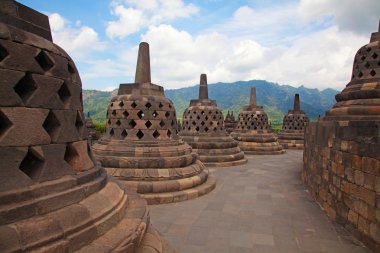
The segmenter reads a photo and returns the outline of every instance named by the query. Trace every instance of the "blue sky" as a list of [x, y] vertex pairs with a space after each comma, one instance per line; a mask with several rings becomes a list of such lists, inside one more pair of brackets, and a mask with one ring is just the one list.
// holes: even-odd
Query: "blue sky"
[[118, 87], [119, 83], [133, 82], [134, 77], [138, 43], [143, 40], [150, 44], [151, 56], [152, 82], [163, 86], [168, 89], [197, 85], [201, 73], [207, 73], [209, 83], [220, 82], [232, 82], [242, 80], [263, 79], [283, 84], [289, 84], [297, 87], [301, 85], [318, 89], [333, 88], [340, 90], [347, 84], [351, 75], [353, 57], [361, 45], [368, 44], [370, 33], [378, 30], [380, 1], [376, 0], [281, 0], [238, 0], [234, 1], [214, 0], [79, 0], [51, 1], [29, 0], [18, 1], [49, 16], [54, 42], [61, 46], [72, 56], [80, 72], [84, 89], [111, 90]]

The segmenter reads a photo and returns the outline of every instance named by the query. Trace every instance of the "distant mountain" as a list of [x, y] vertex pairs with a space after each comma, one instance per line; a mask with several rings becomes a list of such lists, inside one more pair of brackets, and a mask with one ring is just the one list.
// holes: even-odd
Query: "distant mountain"
[[[311, 89], [301, 86], [297, 88], [287, 85], [281, 85], [263, 80], [254, 80], [250, 81], [240, 81], [232, 83], [223, 83], [209, 84], [209, 98], [216, 100], [218, 105], [223, 111], [225, 116], [228, 110], [233, 111], [236, 118], [242, 106], [248, 104], [251, 85], [256, 87], [258, 104], [263, 105], [273, 125], [281, 125], [283, 116], [293, 107], [294, 93], [300, 93], [301, 109], [304, 110], [311, 120], [315, 120], [320, 115], [324, 115], [325, 111], [331, 108], [335, 102], [334, 96], [339, 92], [332, 89], [327, 89], [320, 91], [317, 89]], [[84, 109], [85, 113], [90, 112], [93, 119], [98, 122], [105, 122], [107, 107], [111, 98], [117, 94], [116, 90], [112, 92], [105, 92], [93, 90], [83, 90]], [[168, 90], [165, 91], [166, 96], [173, 101], [177, 111], [178, 117], [182, 116], [183, 112], [189, 104], [189, 101], [198, 97], [199, 85], [190, 87]]]

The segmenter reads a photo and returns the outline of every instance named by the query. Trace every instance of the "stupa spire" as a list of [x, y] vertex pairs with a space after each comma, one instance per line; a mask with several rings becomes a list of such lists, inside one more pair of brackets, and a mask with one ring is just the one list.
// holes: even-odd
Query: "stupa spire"
[[255, 87], [251, 87], [250, 100], [250, 106], [253, 107], [251, 108], [256, 107], [256, 89]]
[[200, 79], [199, 97], [199, 99], [208, 99], [208, 92], [207, 79], [207, 75], [205, 74], [201, 74]]
[[294, 101], [294, 106], [293, 110], [296, 111], [300, 111], [300, 105], [299, 94], [295, 94]]
[[137, 62], [135, 78], [135, 83], [150, 83], [151, 81], [150, 59], [149, 48], [149, 44], [145, 42], [141, 42], [139, 45], [138, 57]]

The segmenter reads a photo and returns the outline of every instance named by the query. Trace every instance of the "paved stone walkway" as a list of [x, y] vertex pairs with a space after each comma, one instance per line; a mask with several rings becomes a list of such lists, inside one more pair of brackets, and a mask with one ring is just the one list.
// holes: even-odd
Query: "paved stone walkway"
[[300, 174], [302, 163], [302, 151], [287, 150], [287, 154], [271, 156], [247, 156], [249, 160], [248, 164], [242, 166], [210, 169], [217, 176], [217, 188], [209, 194], [196, 199], [178, 203], [155, 206], [151, 206], [151, 222], [180, 253], [233, 252], [241, 253], [250, 252], [260, 253], [265, 252], [271, 253], [326, 252], [331, 253], [372, 252], [367, 249], [340, 226], [331, 222], [304, 188], [300, 178]]

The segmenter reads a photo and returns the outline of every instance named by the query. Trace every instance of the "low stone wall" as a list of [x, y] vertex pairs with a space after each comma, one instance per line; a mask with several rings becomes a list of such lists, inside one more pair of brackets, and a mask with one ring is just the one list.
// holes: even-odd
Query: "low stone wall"
[[310, 123], [305, 132], [304, 164], [302, 174], [302, 179], [311, 194], [321, 205], [331, 219], [343, 225], [375, 252], [380, 252], [380, 121], [344, 121], [334, 122], [322, 121], [315, 123]]

